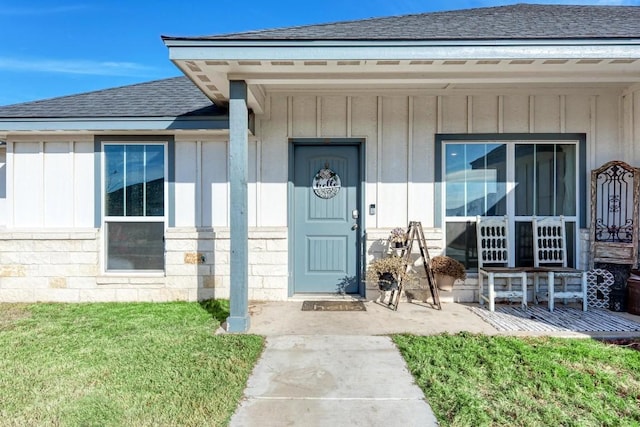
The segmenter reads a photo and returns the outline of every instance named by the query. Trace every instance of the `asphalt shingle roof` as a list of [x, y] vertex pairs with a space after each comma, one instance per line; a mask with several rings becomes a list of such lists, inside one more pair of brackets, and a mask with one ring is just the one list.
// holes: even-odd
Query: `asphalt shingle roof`
[[164, 37], [165, 40], [382, 40], [485, 40], [508, 39], [570, 39], [635, 38], [640, 37], [640, 7], [625, 6], [546, 5], [528, 4], [517, 4], [513, 5], [437, 12], [323, 24], [199, 37]]
[[[369, 19], [201, 37], [162, 37], [166, 40], [343, 40], [349, 41], [368, 40], [382, 41], [387, 40], [499, 40], [536, 39], [619, 39], [640, 38], [640, 7], [628, 6], [597, 6], [516, 4], [505, 6], [469, 9]], [[188, 116], [220, 116], [227, 112], [216, 106], [185, 76], [86, 93], [0, 107], [0, 119], [25, 118], [175, 117]]]
[[89, 117], [93, 118], [110, 117], [162, 117], [205, 116], [218, 115], [226, 113], [212, 103], [186, 76], [172, 78], [73, 95], [5, 106], [0, 107], [0, 118], [82, 118]]

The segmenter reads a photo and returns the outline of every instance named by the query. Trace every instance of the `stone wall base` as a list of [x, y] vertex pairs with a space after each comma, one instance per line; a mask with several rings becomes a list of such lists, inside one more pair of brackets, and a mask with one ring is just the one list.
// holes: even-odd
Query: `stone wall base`
[[[79, 302], [194, 301], [217, 298], [229, 299], [231, 286], [229, 272], [230, 248], [229, 229], [171, 228], [166, 233], [165, 271], [154, 273], [109, 273], [103, 271], [102, 235], [99, 229], [0, 231], [0, 302]], [[260, 301], [283, 301], [289, 299], [288, 232], [287, 227], [264, 227], [249, 229], [249, 299]], [[452, 292], [439, 292], [441, 301], [464, 302], [478, 302], [477, 275], [472, 272], [465, 281], [456, 281]], [[367, 231], [365, 239], [366, 262], [388, 254], [387, 238], [391, 229], [375, 229]], [[438, 229], [424, 229], [431, 258], [442, 253], [442, 232]], [[426, 289], [426, 279], [418, 248], [415, 244], [412, 255], [413, 267], [420, 278], [420, 287]], [[363, 270], [363, 292], [366, 300], [376, 300], [380, 295], [376, 284], [365, 283]], [[578, 259], [583, 268], [587, 268], [588, 253], [583, 250]], [[588, 248], [588, 232], [581, 230], [581, 248]]]
[[[77, 302], [194, 301], [218, 298], [228, 299], [230, 294], [229, 259], [229, 229], [170, 228], [166, 233], [165, 272], [110, 273], [103, 270], [102, 235], [99, 229], [69, 230], [17, 230], [0, 232], [0, 302]], [[261, 228], [249, 230], [249, 298], [257, 300], [286, 300], [288, 285], [288, 248], [286, 228]]]

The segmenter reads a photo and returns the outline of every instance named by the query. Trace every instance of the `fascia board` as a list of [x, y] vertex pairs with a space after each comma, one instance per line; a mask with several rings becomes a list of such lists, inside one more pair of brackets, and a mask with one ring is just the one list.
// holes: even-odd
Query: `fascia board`
[[250, 41], [243, 42], [235, 41], [206, 40], [188, 41], [178, 40], [165, 42], [169, 48], [169, 55], [171, 60], [260, 60], [404, 60], [429, 58], [434, 60], [495, 59], [547, 59], [554, 58], [571, 59], [598, 58], [627, 59], [640, 57], [640, 39], [624, 39], [626, 40], [557, 42], [543, 41], [506, 42], [502, 41], [477, 41], [460, 43], [446, 42], [394, 42], [344, 43], [321, 41], [296, 42]]
[[54, 119], [32, 118], [10, 118], [0, 119], [0, 130], [4, 132], [27, 131], [102, 131], [121, 130], [125, 131], [134, 130], [228, 130], [229, 126], [228, 116], [220, 119], [200, 118], [181, 119], [171, 118], [156, 118], [150, 119], [128, 118], [90, 118]]

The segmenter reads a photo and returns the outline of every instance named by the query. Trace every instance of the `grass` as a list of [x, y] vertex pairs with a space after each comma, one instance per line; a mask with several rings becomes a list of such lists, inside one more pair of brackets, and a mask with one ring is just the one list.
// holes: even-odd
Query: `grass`
[[223, 302], [193, 303], [178, 302], [174, 303], [28, 304], [0, 304], [0, 426], [54, 425], [59, 426], [175, 426], [226, 425], [241, 398], [248, 377], [263, 348], [263, 337], [248, 335], [213, 335], [221, 320], [228, 315], [228, 306]]
[[640, 351], [587, 339], [493, 337], [462, 333], [457, 335], [443, 335], [422, 337], [410, 335], [395, 335], [394, 340], [442, 426], [640, 426]]
[[[263, 348], [264, 338], [251, 335], [213, 335], [214, 331], [228, 315], [228, 302], [216, 300], [196, 303], [0, 304], [0, 426], [54, 425], [59, 426], [226, 426], [241, 397], [248, 377]], [[442, 426], [640, 426], [640, 352], [631, 346], [614, 345], [583, 339], [494, 337], [463, 333], [433, 336], [395, 335], [394, 340]]]

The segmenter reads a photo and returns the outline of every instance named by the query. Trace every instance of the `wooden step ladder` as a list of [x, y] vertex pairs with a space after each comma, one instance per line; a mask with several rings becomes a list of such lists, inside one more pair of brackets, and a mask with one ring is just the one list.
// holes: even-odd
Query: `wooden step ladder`
[[[426, 278], [434, 304], [441, 311], [441, 306], [439, 298], [438, 290], [430, 263], [431, 262], [421, 222], [417, 221], [411, 221], [408, 227], [407, 234], [408, 238], [406, 246], [402, 250], [400, 256], [404, 257], [406, 269], [412, 263], [411, 258], [414, 241], [417, 240], [422, 260], [426, 275]], [[390, 298], [390, 303], [393, 307], [394, 311], [397, 310], [404, 283], [400, 282], [397, 290], [393, 292]]]

